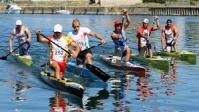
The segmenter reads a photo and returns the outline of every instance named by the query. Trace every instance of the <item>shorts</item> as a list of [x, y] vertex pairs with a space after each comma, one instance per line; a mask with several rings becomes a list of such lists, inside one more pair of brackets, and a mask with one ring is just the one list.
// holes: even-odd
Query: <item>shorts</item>
[[59, 66], [60, 67], [60, 71], [62, 74], [63, 75], [64, 75], [66, 68], [66, 63], [64, 62], [58, 62], [54, 60], [52, 60], [51, 59], [50, 64], [53, 62], [56, 62]]
[[23, 45], [19, 47], [19, 55], [21, 56], [28, 55], [28, 51], [30, 47], [30, 44], [26, 43], [24, 44]]
[[93, 51], [89, 50], [88, 51], [83, 53], [84, 54], [80, 54], [83, 52], [82, 51], [79, 53], [76, 59], [77, 63], [77, 65], [84, 64], [85, 62], [86, 56], [88, 53], [92, 54], [92, 52]]

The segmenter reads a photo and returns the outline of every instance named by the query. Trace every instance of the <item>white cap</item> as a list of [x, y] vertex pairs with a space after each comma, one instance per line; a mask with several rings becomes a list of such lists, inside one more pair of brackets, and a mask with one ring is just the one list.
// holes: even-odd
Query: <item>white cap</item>
[[149, 21], [146, 17], [143, 21], [143, 23], [149, 23]]
[[22, 25], [22, 21], [21, 20], [17, 20], [16, 23], [16, 25]]
[[54, 32], [62, 32], [62, 28], [63, 29], [61, 25], [60, 24], [56, 24], [54, 27]]

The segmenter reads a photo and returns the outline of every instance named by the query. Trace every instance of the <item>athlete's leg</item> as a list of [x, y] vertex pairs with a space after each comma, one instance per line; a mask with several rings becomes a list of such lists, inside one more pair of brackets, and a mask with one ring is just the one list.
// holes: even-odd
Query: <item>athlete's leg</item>
[[85, 59], [88, 64], [92, 64], [93, 62], [93, 57], [91, 53], [87, 53], [85, 57]]
[[127, 46], [125, 53], [125, 62], [128, 62], [130, 58], [131, 53], [131, 49], [128, 47]]
[[61, 79], [60, 72], [60, 68], [59, 64], [55, 61], [51, 61], [50, 64], [50, 66], [55, 70], [55, 74], [54, 72], [56, 79]]

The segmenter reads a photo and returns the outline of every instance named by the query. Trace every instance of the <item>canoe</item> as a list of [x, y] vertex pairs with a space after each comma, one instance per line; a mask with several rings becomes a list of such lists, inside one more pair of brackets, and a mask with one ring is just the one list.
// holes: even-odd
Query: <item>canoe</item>
[[28, 66], [31, 66], [32, 64], [32, 57], [29, 55], [20, 56], [20, 55], [16, 53], [16, 54], [11, 55], [16, 58], [17, 61]]
[[132, 54], [131, 56], [132, 60], [134, 60], [142, 64], [145, 64], [152, 68], [155, 68], [160, 70], [167, 71], [165, 72], [169, 71], [169, 68], [170, 64], [168, 60], [159, 56], [154, 56], [151, 58], [146, 58], [140, 57], [137, 55]]
[[40, 72], [40, 76], [43, 81], [48, 85], [54, 88], [62, 91], [65, 92], [75, 95], [81, 98], [83, 97], [84, 91], [85, 90], [83, 86], [69, 79], [65, 78], [65, 77], [60, 80], [57, 80], [53, 74], [51, 72], [44, 68], [42, 68]]
[[145, 76], [146, 74], [146, 69], [144, 67], [134, 64], [130, 63], [127, 65], [121, 63], [121, 57], [117, 56], [109, 55], [100, 55], [100, 59], [102, 60], [107, 64], [115, 68], [125, 70], [130, 71], [140, 76]]
[[154, 53], [154, 55], [161, 56], [167, 56], [176, 57], [174, 58], [179, 59], [183, 61], [187, 61], [187, 62], [192, 64], [196, 64], [196, 53], [191, 52], [184, 50], [183, 51], [175, 52], [170, 52], [172, 53], [166, 52], [160, 52]]

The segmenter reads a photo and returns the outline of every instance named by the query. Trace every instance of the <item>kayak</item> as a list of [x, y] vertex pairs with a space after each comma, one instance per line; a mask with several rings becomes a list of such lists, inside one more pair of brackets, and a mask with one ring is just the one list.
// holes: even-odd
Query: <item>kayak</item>
[[175, 52], [170, 52], [172, 53], [166, 52], [162, 52], [154, 53], [154, 55], [156, 55], [159, 56], [157, 55], [162, 56], [169, 56], [174, 57], [183, 61], [186, 61], [192, 64], [196, 64], [196, 53], [191, 52], [184, 50], [183, 51]]
[[50, 86], [54, 88], [62, 91], [65, 92], [73, 94], [81, 98], [83, 97], [84, 91], [85, 90], [83, 86], [69, 79], [65, 78], [65, 77], [60, 80], [57, 80], [53, 74], [49, 71], [46, 69], [42, 69], [40, 72], [40, 76], [43, 81]]
[[29, 55], [20, 56], [17, 52], [16, 54], [11, 55], [16, 58], [18, 62], [19, 61], [21, 63], [26, 64], [24, 65], [31, 66], [32, 64], [32, 57]]
[[147, 64], [149, 67], [159, 69], [165, 71], [169, 71], [169, 68], [170, 64], [168, 60], [164, 58], [162, 58], [159, 56], [154, 56], [151, 58], [146, 58], [140, 57], [137, 55], [132, 54], [131, 57], [133, 60], [137, 61], [142, 64]]
[[135, 64], [129, 63], [128, 65], [124, 64], [121, 63], [121, 57], [117, 56], [109, 55], [100, 55], [100, 59], [101, 59], [107, 64], [118, 69], [126, 70], [131, 71], [136, 74], [140, 75], [141, 76], [145, 76], [146, 72], [146, 69], [143, 67]]

